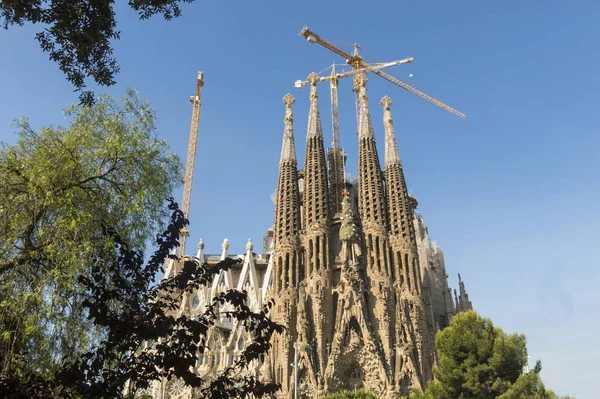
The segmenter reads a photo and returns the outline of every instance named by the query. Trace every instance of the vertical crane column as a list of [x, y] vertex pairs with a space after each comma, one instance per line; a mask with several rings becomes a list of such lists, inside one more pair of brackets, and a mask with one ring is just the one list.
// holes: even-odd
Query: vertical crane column
[[[192, 105], [192, 118], [191, 123], [185, 174], [184, 181], [183, 196], [180, 208], [185, 218], [189, 218], [189, 214], [196, 152], [198, 129], [200, 114], [200, 107], [201, 103], [200, 98], [202, 88], [204, 84], [203, 76], [203, 72], [197, 72], [197, 79], [196, 92], [195, 96], [190, 96], [190, 102]], [[179, 239], [179, 245], [176, 249], [175, 255], [177, 256], [177, 260], [172, 259], [168, 259], [166, 264], [164, 278], [170, 278], [179, 273], [182, 268], [185, 254], [186, 242], [189, 233], [187, 227], [181, 228]]]
[[[181, 208], [185, 218], [189, 218], [189, 213], [193, 180], [197, 142], [198, 128], [199, 124], [201, 100], [200, 99], [201, 91], [204, 84], [203, 76], [203, 72], [198, 72], [197, 77], [196, 95], [189, 98], [192, 105], [192, 119], [191, 124], [185, 175], [183, 196]], [[177, 250], [178, 257], [182, 258], [185, 254], [186, 239], [190, 235], [186, 227], [181, 232], [180, 241], [180, 245]]]

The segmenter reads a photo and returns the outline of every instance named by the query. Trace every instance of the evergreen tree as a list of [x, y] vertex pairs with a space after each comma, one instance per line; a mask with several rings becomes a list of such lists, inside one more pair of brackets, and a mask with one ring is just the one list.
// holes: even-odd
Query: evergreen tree
[[545, 389], [539, 376], [541, 362], [536, 363], [536, 368], [527, 374], [522, 373], [527, 361], [526, 340], [523, 334], [506, 335], [500, 328], [493, 325], [491, 320], [480, 317], [476, 312], [472, 311], [462, 312], [454, 317], [449, 327], [439, 332], [436, 337], [436, 345], [439, 356], [439, 368], [434, 369], [435, 380], [429, 383], [425, 392], [415, 391], [409, 395], [411, 399], [556, 399], [555, 393]]
[[374, 394], [361, 389], [354, 391], [346, 390], [336, 393], [332, 393], [327, 395], [322, 399], [378, 399], [378, 397]]

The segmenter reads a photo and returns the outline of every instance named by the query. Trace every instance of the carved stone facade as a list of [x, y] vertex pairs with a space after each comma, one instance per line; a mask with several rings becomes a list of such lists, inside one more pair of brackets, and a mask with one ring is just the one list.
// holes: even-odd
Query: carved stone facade
[[[304, 170], [299, 173], [294, 169], [295, 163], [286, 161], [282, 154], [276, 204], [273, 255], [273, 294], [276, 304], [272, 317], [287, 326], [286, 335], [278, 337], [265, 365], [265, 377], [283, 384], [282, 397], [292, 397], [295, 381], [293, 362], [296, 349], [298, 357], [298, 389], [300, 397], [316, 397], [343, 389], [364, 388], [383, 397], [407, 394], [411, 387], [424, 387], [432, 377], [432, 367], [435, 361], [434, 328], [428, 321], [421, 283], [421, 272], [411, 207], [394, 133], [390, 110], [391, 100], [386, 97], [382, 101], [386, 134], [385, 173], [381, 169], [366, 93], [367, 78], [363, 76], [359, 78], [358, 180], [356, 184], [347, 184], [341, 212], [333, 215], [327, 177], [327, 169], [316, 87], [317, 76], [313, 74], [309, 77], [311, 88]], [[281, 230], [279, 221], [291, 214], [303, 215], [298, 229]], [[283, 147], [287, 149], [291, 129], [287, 115]], [[298, 174], [299, 179], [291, 185], [286, 178]]]
[[[394, 131], [389, 97], [382, 98], [385, 132], [385, 170], [381, 171], [366, 91], [367, 77], [359, 78], [358, 181], [346, 181], [340, 212], [335, 213], [328, 176], [332, 175], [328, 169], [318, 105], [317, 75], [312, 73], [304, 170], [298, 170], [294, 140], [292, 106], [295, 100], [289, 93], [283, 100], [285, 107], [284, 130], [275, 205], [274, 228], [265, 236], [266, 244], [262, 255], [255, 254], [250, 240], [242, 257], [244, 263], [216, 276], [211, 287], [203, 287], [185, 298], [180, 311], [192, 315], [203, 310], [212, 295], [228, 288], [246, 289], [249, 293], [250, 308], [259, 311], [267, 300], [274, 297], [275, 303], [270, 318], [286, 326], [286, 333], [274, 337], [273, 346], [263, 364], [255, 364], [248, 372], [282, 384], [281, 398], [292, 398], [296, 385], [301, 398], [319, 398], [327, 393], [347, 389], [363, 388], [385, 399], [407, 394], [411, 387], [424, 388], [432, 376], [432, 368], [436, 360], [434, 341], [435, 330], [445, 327], [440, 315], [448, 321], [455, 312], [471, 306], [461, 280], [461, 296], [453, 304], [441, 252], [429, 239], [422, 217], [414, 215], [415, 199], [409, 197]], [[251, 340], [234, 321], [222, 319], [210, 333], [208, 341], [212, 349], [199, 359], [196, 372], [206, 376], [232, 363], [238, 354]], [[173, 381], [156, 382], [154, 397], [158, 399], [192, 398], [190, 391], [183, 391]], [[200, 242], [197, 259], [210, 263], [229, 257], [227, 239], [220, 256], [204, 256], [204, 244]], [[298, 361], [296, 370], [294, 360], [296, 353]]]

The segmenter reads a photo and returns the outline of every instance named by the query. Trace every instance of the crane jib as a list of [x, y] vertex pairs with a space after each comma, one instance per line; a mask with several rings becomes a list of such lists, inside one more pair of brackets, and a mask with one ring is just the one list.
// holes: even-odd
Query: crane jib
[[323, 39], [315, 33], [309, 30], [306, 25], [299, 34], [311, 43], [315, 44], [316, 43], [339, 55], [345, 59], [347, 63], [355, 69], [355, 73], [363, 72], [360, 69], [370, 71], [381, 77], [402, 88], [447, 111], [463, 119], [467, 119], [466, 115], [450, 107], [438, 100], [418, 90], [403, 82], [384, 72], [365, 62], [358, 54], [358, 46], [355, 44], [355, 55], [350, 54]]

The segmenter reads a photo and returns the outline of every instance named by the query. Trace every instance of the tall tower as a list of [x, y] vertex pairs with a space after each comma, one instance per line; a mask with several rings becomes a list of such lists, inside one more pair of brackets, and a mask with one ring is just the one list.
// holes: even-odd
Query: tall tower
[[272, 313], [273, 320], [286, 326], [286, 332], [280, 336], [274, 338], [273, 349], [267, 365], [266, 374], [280, 382], [285, 392], [289, 391], [291, 387], [291, 369], [289, 360], [293, 358], [293, 347], [290, 343], [290, 338], [295, 336], [296, 313], [292, 310], [296, 304], [298, 280], [302, 277], [298, 274], [302, 271], [300, 233], [301, 226], [297, 163], [294, 140], [292, 105], [296, 99], [288, 93], [283, 99], [286, 109], [284, 121], [284, 133], [279, 168], [279, 175], [276, 196], [277, 200], [276, 204], [274, 225], [273, 253], [272, 253], [274, 269], [271, 290], [273, 296], [278, 298]]
[[392, 284], [393, 276], [389, 256], [388, 231], [387, 213], [382, 175], [368, 103], [366, 91], [367, 78], [363, 74], [359, 78], [359, 122], [358, 137], [359, 141], [358, 176], [358, 206], [365, 242], [366, 272], [367, 278], [366, 285], [370, 307], [370, 321], [379, 338], [379, 342], [384, 353], [386, 367], [393, 367], [394, 359], [393, 355], [394, 333], [392, 328], [395, 324], [393, 307]]
[[396, 313], [398, 326], [397, 333], [396, 370], [395, 375], [400, 376], [396, 386], [399, 392], [406, 394], [411, 386], [423, 387], [432, 376], [431, 372], [434, 351], [431, 332], [428, 328], [422, 295], [420, 271], [413, 220], [414, 215], [410, 205], [408, 193], [393, 126], [390, 107], [393, 101], [387, 96], [380, 101], [384, 109], [385, 143], [385, 173], [387, 205], [390, 223], [389, 232], [392, 259], [395, 266], [396, 281], [395, 285], [397, 298]]
[[303, 300], [299, 307], [303, 310], [306, 322], [298, 326], [299, 331], [304, 332], [299, 343], [301, 353], [305, 353], [311, 364], [309, 373], [313, 374], [319, 388], [323, 387], [323, 375], [326, 365], [328, 346], [331, 342], [331, 330], [329, 320], [331, 316], [331, 268], [330, 233], [330, 210], [328, 180], [322, 128], [318, 105], [317, 83], [319, 75], [312, 73], [308, 78], [311, 84], [310, 89], [310, 104], [306, 142], [306, 150], [304, 170], [303, 225], [303, 234], [302, 241], [305, 252], [305, 268], [306, 278], [301, 288]]

